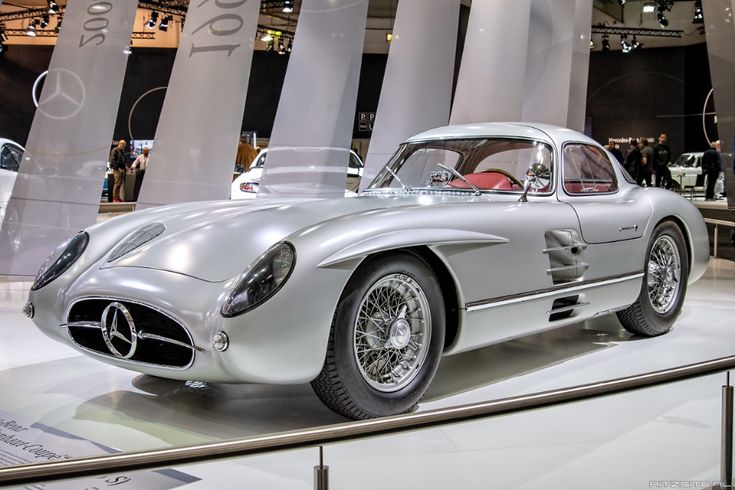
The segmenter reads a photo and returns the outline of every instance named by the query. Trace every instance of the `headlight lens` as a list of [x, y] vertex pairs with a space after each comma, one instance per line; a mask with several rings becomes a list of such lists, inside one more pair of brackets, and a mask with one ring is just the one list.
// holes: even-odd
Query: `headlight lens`
[[266, 301], [278, 291], [286, 281], [292, 272], [295, 262], [295, 252], [293, 246], [285, 241], [277, 244], [266, 251], [240, 278], [222, 307], [221, 312], [224, 317], [232, 317], [243, 313]]
[[125, 255], [141, 246], [160, 235], [164, 232], [166, 228], [163, 224], [155, 222], [157, 223], [152, 223], [140, 229], [127, 238], [124, 242], [120, 244], [113, 250], [108, 258], [107, 263], [111, 262]]
[[88, 245], [89, 240], [89, 236], [87, 232], [80, 232], [63, 243], [48, 257], [37, 274], [31, 290], [38, 290], [54, 280], [71, 267], [82, 254]]

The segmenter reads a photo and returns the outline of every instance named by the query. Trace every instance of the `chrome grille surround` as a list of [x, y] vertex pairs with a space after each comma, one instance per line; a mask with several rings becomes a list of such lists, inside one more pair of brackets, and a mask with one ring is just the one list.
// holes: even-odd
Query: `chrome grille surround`
[[[193, 364], [197, 352], [204, 352], [204, 349], [195, 345], [191, 335], [183, 323], [173, 315], [153, 306], [134, 300], [109, 297], [84, 297], [76, 300], [68, 307], [65, 317], [67, 322], [62, 324], [74, 345], [87, 352], [108, 358], [120, 363], [178, 370], [188, 369]], [[119, 310], [121, 306], [129, 315], [122, 315], [122, 322], [135, 322], [119, 329], [109, 317], [110, 306], [115, 310]], [[125, 355], [121, 355], [122, 349], [111, 349], [108, 344], [113, 341], [120, 341], [131, 345], [126, 347]], [[119, 331], [123, 334], [115, 335]]]

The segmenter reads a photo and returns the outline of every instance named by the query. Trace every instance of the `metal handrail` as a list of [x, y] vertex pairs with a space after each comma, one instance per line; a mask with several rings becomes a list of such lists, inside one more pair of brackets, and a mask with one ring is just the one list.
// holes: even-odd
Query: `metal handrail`
[[44, 481], [73, 478], [105, 473], [151, 469], [160, 467], [203, 462], [226, 458], [239, 457], [273, 451], [309, 447], [372, 436], [382, 435], [413, 430], [547, 407], [679, 381], [715, 373], [735, 368], [735, 355], [653, 372], [503, 399], [411, 414], [320, 427], [199, 445], [104, 456], [68, 461], [0, 468], [0, 484], [10, 484], [21, 485]]
[[723, 220], [714, 219], [710, 218], [704, 218], [705, 223], [712, 224], [715, 226], [714, 231], [714, 244], [713, 257], [717, 258], [718, 246], [718, 227], [720, 226], [731, 227], [735, 228], [735, 222]]

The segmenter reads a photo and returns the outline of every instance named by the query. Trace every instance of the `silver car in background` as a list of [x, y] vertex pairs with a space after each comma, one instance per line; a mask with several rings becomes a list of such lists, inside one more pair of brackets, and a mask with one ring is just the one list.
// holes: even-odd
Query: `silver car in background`
[[334, 411], [355, 419], [413, 411], [432, 380], [442, 357], [616, 312], [623, 327], [637, 335], [654, 336], [669, 332], [679, 315], [688, 285], [703, 275], [709, 259], [708, 235], [701, 214], [691, 203], [668, 190], [638, 187], [599, 144], [578, 132], [548, 125], [521, 123], [487, 123], [444, 127], [422, 133], [404, 142], [365, 192], [352, 199], [280, 199], [186, 203], [139, 211], [87, 228], [60, 246], [40, 269], [24, 311], [45, 334], [103, 362], [159, 377], [229, 383], [310, 383], [321, 400]]
[[24, 150], [22, 146], [15, 142], [7, 139], [0, 138], [0, 224], [2, 222], [8, 202], [9, 201], [20, 166]]

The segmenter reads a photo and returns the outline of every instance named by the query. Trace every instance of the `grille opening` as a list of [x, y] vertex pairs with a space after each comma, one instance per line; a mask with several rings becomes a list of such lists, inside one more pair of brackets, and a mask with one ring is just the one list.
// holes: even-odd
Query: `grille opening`
[[[184, 327], [168, 316], [150, 307], [126, 301], [117, 301], [127, 309], [133, 319], [137, 333], [152, 334], [189, 345], [193, 344], [190, 336]], [[169, 367], [184, 368], [190, 365], [194, 358], [194, 351], [190, 348], [155, 339], [139, 338], [134, 353], [127, 361]], [[84, 348], [109, 357], [117, 358], [106, 345], [101, 329], [69, 325], [67, 330], [73, 341]], [[103, 311], [116, 300], [108, 299], [91, 299], [78, 302], [71, 308], [67, 321], [70, 325], [77, 322], [101, 322]], [[118, 339], [113, 339], [113, 345], [121, 352], [127, 353], [130, 346]]]

